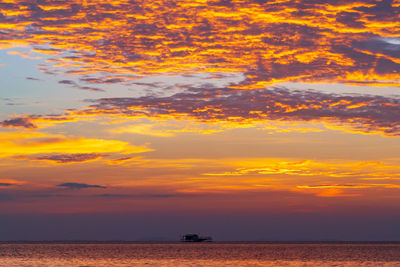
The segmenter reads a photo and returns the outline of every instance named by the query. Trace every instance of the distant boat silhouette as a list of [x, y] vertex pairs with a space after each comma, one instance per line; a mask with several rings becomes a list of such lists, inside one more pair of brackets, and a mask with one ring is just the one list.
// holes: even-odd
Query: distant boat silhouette
[[182, 236], [181, 237], [181, 242], [212, 242], [212, 237], [208, 236], [200, 236], [196, 234], [186, 234]]

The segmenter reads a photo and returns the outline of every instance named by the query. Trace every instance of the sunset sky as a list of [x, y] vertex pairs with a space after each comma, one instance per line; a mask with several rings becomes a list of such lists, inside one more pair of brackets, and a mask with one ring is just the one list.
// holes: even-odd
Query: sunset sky
[[192, 232], [211, 235], [218, 240], [400, 240], [400, 75], [400, 0], [324, 0], [19, 0], [0, 0], [0, 240], [88, 239], [121, 240], [177, 239], [181, 233]]

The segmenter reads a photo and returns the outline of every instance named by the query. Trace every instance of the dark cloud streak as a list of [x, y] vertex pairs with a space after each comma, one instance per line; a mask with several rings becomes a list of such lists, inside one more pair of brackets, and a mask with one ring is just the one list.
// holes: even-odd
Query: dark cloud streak
[[83, 183], [79, 183], [69, 182], [68, 183], [64, 183], [56, 185], [59, 187], [64, 187], [70, 189], [80, 189], [95, 188], [106, 189], [106, 187], [105, 186], [97, 185], [92, 185]]
[[40, 156], [32, 157], [32, 159], [37, 160], [52, 161], [60, 164], [67, 163], [77, 163], [84, 162], [92, 160], [94, 160], [108, 156], [104, 154], [92, 153], [80, 153], [78, 154], [64, 154], [44, 155]]
[[4, 127], [5, 128], [18, 128], [20, 127], [30, 129], [36, 129], [37, 127], [36, 125], [31, 122], [32, 117], [28, 117], [21, 117], [5, 120], [0, 122], [0, 126]]
[[71, 80], [61, 80], [57, 83], [62, 84], [64, 84], [69, 85], [73, 87], [78, 89], [90, 91], [97, 92], [104, 92], [104, 90], [102, 89], [91, 87], [86, 86], [82, 86]]
[[0, 183], [0, 187], [7, 187], [15, 185], [16, 184], [8, 183]]

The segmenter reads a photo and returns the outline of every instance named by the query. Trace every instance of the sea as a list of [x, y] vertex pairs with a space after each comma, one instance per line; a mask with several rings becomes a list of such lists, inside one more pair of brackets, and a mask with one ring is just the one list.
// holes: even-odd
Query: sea
[[0, 266], [80, 266], [84, 267], [115, 266], [237, 266], [375, 266], [400, 266], [400, 243], [394, 243], [220, 243], [216, 242], [210, 243], [77, 243], [51, 243], [38, 242], [34, 243], [0, 243]]

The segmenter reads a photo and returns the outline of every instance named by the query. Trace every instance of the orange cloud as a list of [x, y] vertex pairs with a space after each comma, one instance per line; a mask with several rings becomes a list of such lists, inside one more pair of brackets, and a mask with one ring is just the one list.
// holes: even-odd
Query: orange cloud
[[[274, 87], [269, 89], [256, 89], [249, 91], [236, 90], [228, 88], [190, 88], [183, 92], [166, 97], [148, 96], [143, 97], [107, 98], [92, 100], [86, 100], [93, 104], [81, 110], [67, 110], [63, 115], [27, 115], [15, 116], [0, 122], [0, 126], [7, 128], [19, 128], [32, 129], [48, 127], [58, 123], [107, 119], [124, 125], [107, 130], [112, 133], [129, 133], [161, 137], [172, 137], [180, 132], [213, 133], [235, 128], [249, 128], [254, 127], [276, 132], [316, 132], [330, 129], [362, 134], [380, 134], [384, 136], [400, 136], [400, 126], [398, 118], [400, 114], [400, 101], [396, 98], [366, 95], [337, 95], [308, 90], [304, 91], [292, 91], [285, 88]], [[315, 123], [321, 124], [317, 128]]]
[[9, 179], [0, 179], [0, 188], [5, 188], [16, 185], [20, 185], [25, 184], [25, 183], [26, 182], [17, 180]]
[[[398, 59], [389, 40], [399, 37], [399, 5], [395, 2], [363, 0], [359, 1], [328, 0], [323, 3], [308, 1], [268, 1], [263, 3], [255, 1], [193, 1], [185, 0], [149, 2], [138, 3], [129, 1], [84, 1], [76, 0], [42, 1], [40, 5], [20, 0], [3, 3], [1, 8], [3, 16], [0, 20], [0, 31], [5, 33], [0, 39], [0, 47], [7, 48], [15, 46], [34, 46], [35, 51], [54, 54], [57, 58], [56, 66], [63, 66], [66, 73], [74, 73], [89, 79], [100, 80], [92, 75], [104, 73], [119, 75], [118, 82], [127, 82], [140, 76], [164, 73], [231, 73], [240, 72], [246, 74], [246, 81], [233, 87], [245, 89], [262, 88], [269, 84], [288, 81], [319, 82], [341, 82], [351, 84], [367, 83], [371, 85], [399, 85]], [[74, 56], [62, 56], [63, 51], [70, 51]]]
[[0, 152], [0, 158], [28, 155], [51, 154], [53, 153], [58, 154], [66, 153], [73, 154], [80, 154], [85, 153], [89, 154], [118, 153], [126, 154], [147, 152], [153, 150], [145, 146], [135, 146], [126, 142], [115, 140], [95, 139], [70, 136], [65, 136], [57, 134], [51, 134], [36, 132], [0, 132], [0, 145], [2, 148]]
[[[167, 97], [158, 97], [152, 96], [136, 98], [107, 98], [92, 100], [93, 104], [86, 109], [70, 112], [69, 115], [73, 117], [98, 116], [108, 116], [112, 118], [146, 118], [165, 120], [171, 119], [178, 120], [192, 120], [214, 126], [206, 130], [213, 132], [223, 129], [229, 129], [243, 127], [253, 127], [262, 122], [275, 122], [274, 126], [280, 128], [278, 123], [283, 121], [294, 124], [293, 129], [297, 131], [322, 130], [313, 128], [299, 127], [295, 123], [322, 122], [328, 128], [368, 134], [381, 134], [387, 136], [400, 136], [400, 126], [398, 118], [400, 114], [400, 103], [398, 99], [364, 95], [343, 96], [312, 91], [291, 91], [284, 88], [275, 87], [270, 89], [260, 89], [249, 91], [242, 91], [226, 88], [191, 88], [186, 91]], [[283, 131], [291, 131], [290, 127], [281, 127]], [[139, 132], [139, 128], [133, 131]]]
[[266, 175], [272, 175], [281, 174], [288, 175], [318, 177], [316, 176], [330, 177], [337, 179], [346, 177], [349, 178], [359, 178], [364, 179], [370, 177], [383, 177], [400, 178], [399, 174], [397, 173], [400, 169], [396, 164], [385, 164], [381, 162], [330, 162], [307, 160], [296, 160], [275, 159], [251, 159], [239, 161], [222, 161], [228, 165], [235, 166], [235, 170], [218, 173], [203, 173], [203, 175], [212, 176], [243, 176]]
[[[375, 189], [400, 189], [400, 184], [397, 183], [400, 178], [398, 161], [385, 161], [379, 162], [340, 160], [317, 160], [278, 158], [226, 158], [210, 159], [188, 158], [166, 159], [131, 157], [125, 157], [107, 161], [111, 165], [119, 164], [119, 171], [140, 176], [142, 179], [114, 179], [113, 187], [134, 188], [141, 186], [146, 186], [150, 187], [155, 185], [169, 188], [178, 192], [194, 192], [201, 193], [210, 192], [229, 193], [249, 191], [279, 191], [296, 192], [324, 197], [332, 196], [339, 197], [362, 196], [366, 197], [367, 191]], [[377, 183], [375, 179], [380, 179], [381, 183]]]

